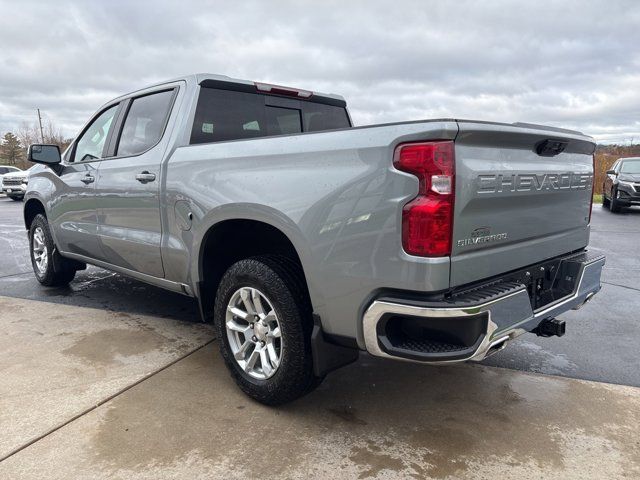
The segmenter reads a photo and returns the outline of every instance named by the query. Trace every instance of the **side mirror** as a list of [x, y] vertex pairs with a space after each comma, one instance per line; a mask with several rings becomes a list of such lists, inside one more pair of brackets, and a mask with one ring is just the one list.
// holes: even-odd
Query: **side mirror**
[[607, 170], [606, 173], [608, 175], [616, 175], [616, 174], [615, 170]]
[[32, 162], [48, 165], [56, 165], [61, 163], [61, 156], [59, 147], [57, 145], [41, 144], [34, 144], [29, 146], [28, 155], [28, 160]]

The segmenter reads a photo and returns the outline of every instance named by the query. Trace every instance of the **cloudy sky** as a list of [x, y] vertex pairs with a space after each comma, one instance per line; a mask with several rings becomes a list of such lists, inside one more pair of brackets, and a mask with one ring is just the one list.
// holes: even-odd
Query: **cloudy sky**
[[111, 98], [154, 82], [188, 73], [209, 72], [345, 95], [356, 124], [445, 117], [540, 123], [579, 129], [603, 142], [640, 142], [640, 1], [537, 1], [412, 1], [408, 0], [366, 1], [162, 1], [64, 1], [0, 0], [0, 133], [17, 128], [23, 121], [34, 122], [37, 107], [70, 138], [99, 106]]

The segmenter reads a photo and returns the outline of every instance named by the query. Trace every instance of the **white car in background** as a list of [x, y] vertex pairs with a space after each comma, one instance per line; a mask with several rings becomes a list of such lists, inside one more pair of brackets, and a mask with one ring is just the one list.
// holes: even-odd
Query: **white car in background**
[[0, 165], [0, 190], [1, 192], [1, 187], [4, 175], [8, 173], [20, 172], [23, 171], [16, 167], [12, 166]]
[[19, 201], [23, 199], [25, 194], [28, 181], [29, 172], [33, 167], [25, 171], [23, 171], [14, 167], [0, 167], [1, 168], [7, 168], [12, 170], [2, 175], [2, 192], [12, 199], [12, 200]]

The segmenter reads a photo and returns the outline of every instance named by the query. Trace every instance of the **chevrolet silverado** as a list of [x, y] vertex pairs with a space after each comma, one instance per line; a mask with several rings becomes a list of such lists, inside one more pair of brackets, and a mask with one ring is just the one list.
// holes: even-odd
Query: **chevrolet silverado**
[[525, 331], [544, 336], [563, 335], [566, 324], [557, 315], [582, 306], [599, 290], [604, 257], [587, 251], [592, 203], [594, 140], [578, 132], [535, 125], [442, 119], [353, 127], [343, 97], [204, 73], [165, 82], [119, 97], [102, 106], [63, 154], [53, 145], [31, 145], [28, 159], [40, 164], [30, 175], [23, 210], [34, 273], [44, 286], [66, 285], [87, 262], [197, 299], [203, 320], [214, 322], [225, 364], [241, 389], [256, 400], [273, 405], [288, 402], [314, 389], [329, 371], [355, 360], [362, 349], [377, 357], [434, 364], [482, 360]]

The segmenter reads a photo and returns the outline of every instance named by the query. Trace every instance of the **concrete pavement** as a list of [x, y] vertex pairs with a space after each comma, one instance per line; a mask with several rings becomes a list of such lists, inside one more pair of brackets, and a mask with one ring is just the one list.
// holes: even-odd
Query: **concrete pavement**
[[165, 319], [78, 307], [72, 307], [4, 297], [0, 297], [0, 434], [0, 459], [56, 428], [208, 342], [213, 338], [211, 326], [199, 323], [177, 322]]
[[[3, 441], [5, 451], [58, 424], [63, 425], [0, 463], [0, 478], [14, 479], [305, 478], [508, 478], [619, 479], [640, 477], [640, 389], [467, 364], [453, 367], [430, 367], [383, 361], [362, 355], [360, 361], [330, 375], [315, 393], [282, 408], [267, 408], [248, 399], [234, 386], [207, 331], [193, 333], [193, 327], [143, 320], [144, 327], [113, 312], [98, 312], [76, 307], [54, 306], [27, 300], [1, 299], [0, 305], [21, 305], [21, 316], [31, 319], [34, 312], [39, 312], [36, 330], [46, 329], [44, 338], [36, 347], [20, 341], [27, 328], [2, 316], [5, 338], [14, 338], [22, 347], [2, 354], [0, 431], [10, 431], [11, 442]], [[158, 372], [113, 397], [113, 392], [154, 370]], [[165, 368], [161, 366], [199, 344], [206, 345]], [[112, 345], [109, 332], [125, 330], [120, 337]], [[167, 347], [170, 339], [179, 337], [181, 348]], [[87, 412], [66, 424], [63, 419]], [[109, 399], [96, 408], [88, 408], [102, 400]]]

